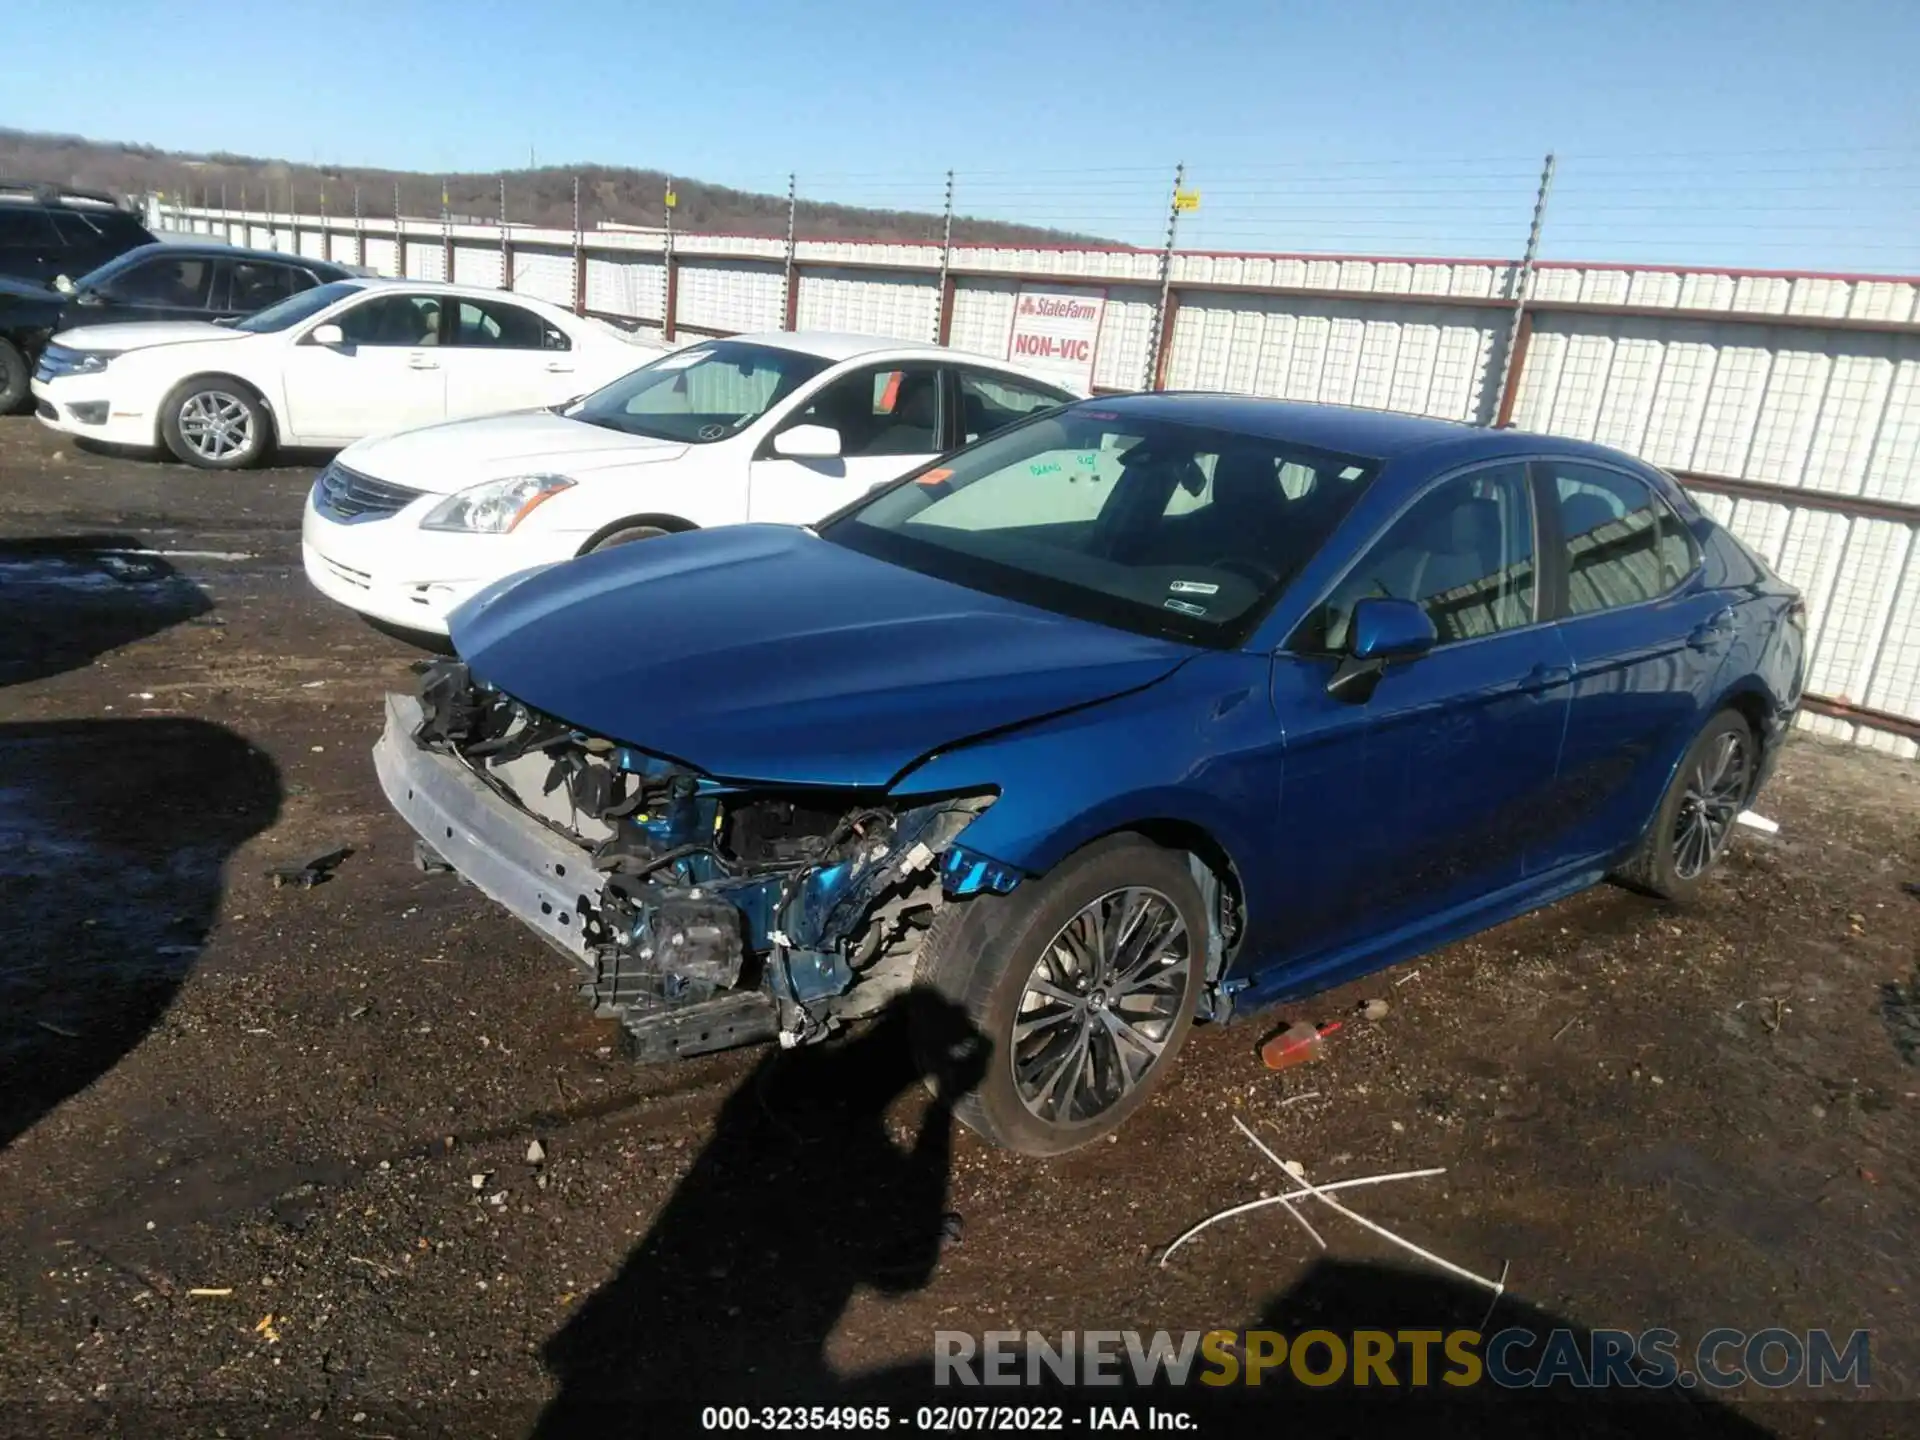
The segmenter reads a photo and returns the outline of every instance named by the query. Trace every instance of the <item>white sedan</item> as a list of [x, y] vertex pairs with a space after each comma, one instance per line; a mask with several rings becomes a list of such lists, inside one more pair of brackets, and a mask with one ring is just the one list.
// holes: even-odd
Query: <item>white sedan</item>
[[566, 406], [454, 423], [364, 441], [342, 452], [313, 486], [303, 522], [305, 572], [321, 593], [380, 622], [422, 632], [445, 633], [448, 612], [483, 585], [525, 568], [664, 533], [742, 522], [810, 523], [942, 453], [1077, 396], [997, 361], [922, 344], [850, 335], [782, 332], [695, 343]]
[[460, 417], [557, 402], [586, 393], [662, 354], [663, 348], [543, 302], [494, 290], [420, 282], [357, 278], [321, 285], [232, 323], [168, 322], [83, 327], [57, 334], [42, 355], [32, 384], [40, 421], [62, 433], [113, 444], [167, 448], [182, 461], [205, 468], [235, 469], [259, 462], [275, 445], [334, 448], [374, 434]]

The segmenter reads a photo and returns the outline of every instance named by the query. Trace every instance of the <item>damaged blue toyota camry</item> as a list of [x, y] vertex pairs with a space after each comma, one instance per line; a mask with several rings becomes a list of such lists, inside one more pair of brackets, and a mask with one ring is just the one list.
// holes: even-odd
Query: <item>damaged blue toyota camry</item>
[[1677, 902], [1694, 896], [1771, 767], [1800, 699], [1806, 642], [1800, 597], [1658, 469], [1599, 446], [1384, 413], [1216, 396], [1156, 394], [1081, 402], [1045, 413], [920, 469], [811, 528], [748, 525], [665, 537], [513, 576], [476, 595], [451, 618], [456, 657], [429, 667], [416, 694], [393, 694], [375, 761], [386, 795], [421, 837], [424, 862], [450, 865], [577, 963], [588, 999], [623, 1025], [640, 1059], [664, 1059], [758, 1041], [807, 1044], [923, 985], [958, 1005], [986, 1040], [988, 1060], [957, 1114], [991, 1141], [1031, 1154], [1060, 1153], [1112, 1132], [1161, 1081], [1192, 1026], [1325, 987], [1469, 934], [1613, 877]]

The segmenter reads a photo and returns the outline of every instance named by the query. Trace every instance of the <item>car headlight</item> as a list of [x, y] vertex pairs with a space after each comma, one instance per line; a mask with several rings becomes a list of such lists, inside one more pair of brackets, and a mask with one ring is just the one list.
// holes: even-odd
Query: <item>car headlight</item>
[[77, 352], [70, 365], [70, 373], [81, 374], [97, 373], [105, 370], [112, 359], [122, 352], [88, 351]]
[[510, 532], [539, 505], [576, 484], [569, 476], [537, 474], [494, 480], [456, 492], [437, 506], [420, 522], [423, 529], [500, 534]]

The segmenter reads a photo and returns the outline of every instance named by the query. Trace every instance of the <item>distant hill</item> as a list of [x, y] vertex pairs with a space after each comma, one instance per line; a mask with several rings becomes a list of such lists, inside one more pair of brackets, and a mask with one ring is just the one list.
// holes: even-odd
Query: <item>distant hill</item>
[[[146, 146], [0, 128], [0, 176], [108, 190], [130, 195], [152, 191], [218, 199], [224, 185], [228, 203], [238, 208], [243, 191], [251, 208], [287, 210], [290, 190], [298, 212], [317, 212], [324, 189], [329, 213], [351, 214], [355, 186], [360, 187], [363, 215], [391, 217], [397, 183], [402, 212], [413, 217], [440, 214], [442, 176], [356, 167], [299, 164], [227, 153], [187, 154]], [[583, 226], [590, 230], [602, 220], [647, 226], [664, 224], [667, 176], [663, 172], [602, 164], [579, 164], [505, 172], [509, 221], [566, 228], [573, 224], [573, 181], [580, 177]], [[786, 196], [750, 193], [675, 176], [675, 225], [689, 231], [784, 236], [787, 223]], [[939, 240], [943, 224], [940, 214], [827, 204], [803, 199], [797, 206], [797, 228], [802, 237], [895, 240]], [[1101, 237], [989, 220], [955, 217], [954, 239], [986, 243], [1098, 243]], [[445, 176], [449, 208], [458, 216], [488, 223], [499, 216], [499, 173]], [[929, 173], [930, 190], [939, 178]]]

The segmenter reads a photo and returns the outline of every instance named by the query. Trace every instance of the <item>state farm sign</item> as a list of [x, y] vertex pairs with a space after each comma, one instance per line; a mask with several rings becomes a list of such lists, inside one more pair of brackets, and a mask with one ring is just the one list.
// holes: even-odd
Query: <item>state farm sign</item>
[[1018, 293], [1007, 358], [1037, 374], [1083, 392], [1091, 388], [1094, 363], [1106, 301], [1105, 290], [1025, 287]]

